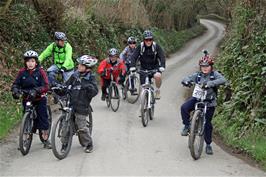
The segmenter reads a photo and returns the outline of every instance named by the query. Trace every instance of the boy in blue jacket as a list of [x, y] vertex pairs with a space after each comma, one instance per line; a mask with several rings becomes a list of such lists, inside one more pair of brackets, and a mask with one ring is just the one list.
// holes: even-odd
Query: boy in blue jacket
[[[204, 136], [206, 144], [206, 154], [210, 154], [209, 155], [213, 154], [212, 147], [211, 148], [212, 138], [212, 133], [213, 127], [211, 121], [215, 111], [215, 107], [217, 104], [216, 98], [217, 96], [217, 88], [218, 86], [226, 83], [226, 79], [218, 72], [213, 70], [213, 64], [214, 64], [213, 60], [209, 56], [207, 51], [204, 51], [205, 56], [202, 57], [199, 62], [200, 70], [200, 71], [193, 74], [189, 76], [184, 78], [182, 82], [183, 85], [188, 87], [192, 86], [192, 82], [197, 84], [202, 85], [207, 89], [207, 97], [210, 101], [211, 100], [208, 106], [206, 114], [205, 132]], [[198, 100], [194, 94], [193, 96], [188, 99], [181, 107], [181, 114], [184, 126], [184, 127], [181, 133], [182, 136], [187, 136], [190, 130], [190, 121], [189, 123], [190, 116], [190, 112], [195, 109], [194, 108]]]

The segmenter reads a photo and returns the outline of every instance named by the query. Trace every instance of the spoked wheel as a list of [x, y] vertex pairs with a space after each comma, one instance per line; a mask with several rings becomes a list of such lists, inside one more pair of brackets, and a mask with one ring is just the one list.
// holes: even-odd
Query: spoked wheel
[[[48, 134], [48, 140], [50, 135], [51, 130], [52, 120], [52, 114], [50, 106], [47, 106], [48, 120], [49, 125]], [[44, 142], [45, 141], [42, 136], [42, 132], [40, 130], [39, 132], [39, 137], [41, 142]]]
[[141, 97], [141, 117], [143, 126], [146, 127], [148, 123], [149, 119], [149, 115], [148, 102], [148, 91], [146, 91], [144, 90]]
[[109, 87], [108, 86], [107, 93], [106, 98], [105, 98], [108, 109], [109, 108], [111, 104], [111, 96], [110, 98], [111, 89], [113, 88]]
[[150, 107], [149, 112], [150, 120], [153, 120], [154, 118], [154, 113], [155, 101], [154, 94], [152, 91], [151, 96], [151, 109]]
[[[92, 135], [93, 122], [92, 118], [92, 114], [90, 111], [89, 116], [89, 120], [87, 120], [86, 127], [90, 128], [89, 129], [90, 135]], [[84, 147], [85, 146], [82, 141], [79, 134], [78, 133], [78, 137], [80, 145]]]
[[61, 115], [54, 125], [53, 124], [52, 132], [51, 141], [53, 153], [59, 160], [64, 159], [68, 154], [71, 148], [72, 143], [73, 133], [72, 127], [70, 124], [70, 122], [66, 122], [65, 115]]
[[126, 87], [125, 85], [126, 91], [126, 98], [129, 103], [134, 104], [138, 99], [140, 95], [141, 86], [140, 83], [139, 78], [137, 76], [133, 75], [132, 77], [131, 75], [131, 79], [128, 78], [126, 82]]
[[20, 129], [19, 140], [19, 148], [22, 154], [24, 155], [28, 154], [29, 151], [32, 143], [32, 139], [33, 135], [32, 131], [33, 123], [33, 119], [30, 118], [31, 114], [30, 112], [26, 112], [23, 117]]
[[192, 118], [191, 128], [189, 138], [189, 147], [191, 154], [191, 155], [195, 160], [199, 159], [202, 153], [204, 142], [204, 129], [202, 113], [200, 110], [196, 110]]
[[109, 92], [110, 90], [109, 94], [111, 106], [111, 108], [115, 113], [118, 109], [120, 104], [120, 97], [118, 88], [116, 84], [112, 84], [110, 87]]

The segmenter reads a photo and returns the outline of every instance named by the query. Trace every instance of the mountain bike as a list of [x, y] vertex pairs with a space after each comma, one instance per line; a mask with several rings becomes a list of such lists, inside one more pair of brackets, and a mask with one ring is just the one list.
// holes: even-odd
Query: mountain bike
[[141, 104], [141, 118], [143, 126], [145, 127], [148, 125], [148, 121], [151, 120], [153, 120], [154, 116], [154, 107], [156, 102], [155, 99], [154, 94], [154, 90], [151, 79], [153, 76], [157, 71], [157, 69], [153, 69], [155, 70], [139, 70], [138, 73], [141, 74], [145, 75], [145, 84], [142, 85], [142, 90], [140, 98]]
[[[85, 146], [84, 145], [79, 136], [79, 131], [75, 123], [75, 116], [72, 105], [71, 104], [70, 94], [71, 90], [71, 86], [67, 87], [63, 86], [59, 86], [51, 88], [54, 93], [59, 95], [58, 100], [58, 102], [60, 106], [59, 110], [61, 110], [61, 114], [60, 116], [53, 126], [52, 130], [51, 139], [52, 150], [55, 157], [59, 159], [59, 160], [63, 159], [67, 156], [70, 151], [72, 143], [72, 139], [75, 134], [77, 135], [81, 146]], [[92, 134], [92, 129], [93, 125], [92, 114], [93, 110], [90, 106], [90, 111], [87, 122], [86, 126], [89, 128], [90, 134]]]
[[202, 153], [204, 144], [204, 138], [205, 124], [206, 120], [205, 119], [207, 109], [207, 105], [211, 101], [206, 98], [207, 94], [207, 89], [198, 84], [196, 84], [194, 89], [193, 96], [194, 97], [198, 99], [198, 101], [195, 105], [194, 112], [191, 119], [191, 124], [189, 136], [189, 140], [188, 142], [191, 155], [195, 160], [199, 159]]
[[122, 91], [123, 99], [128, 101], [129, 103], [134, 104], [138, 99], [140, 95], [140, 88], [141, 88], [139, 79], [136, 72], [132, 72], [131, 70], [126, 78], [126, 80], [124, 86], [122, 86]]
[[110, 73], [110, 75], [111, 79], [110, 84], [107, 89], [106, 102], [108, 108], [111, 107], [111, 108], [115, 113], [118, 109], [120, 104], [120, 96], [117, 82], [115, 80], [113, 74], [113, 69], [109, 69]]
[[[36, 106], [34, 105], [33, 104], [33, 98], [29, 96], [29, 91], [27, 90], [20, 90], [20, 92], [26, 99], [25, 109], [21, 124], [20, 128], [19, 139], [19, 150], [21, 151], [22, 155], [24, 155], [28, 154], [29, 150], [30, 150], [32, 142], [34, 130], [34, 120], [38, 119], [37, 118]], [[49, 105], [47, 105], [48, 121], [49, 125], [48, 134], [48, 139], [49, 137], [51, 128], [52, 120], [52, 115], [51, 110]], [[39, 129], [39, 137], [42, 143], [43, 142], [45, 141], [42, 136], [42, 133]]]

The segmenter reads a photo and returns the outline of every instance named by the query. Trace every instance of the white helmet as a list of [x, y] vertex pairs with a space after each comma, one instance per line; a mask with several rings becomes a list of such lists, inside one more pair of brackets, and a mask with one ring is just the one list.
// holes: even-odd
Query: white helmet
[[32, 50], [28, 50], [30, 51], [26, 51], [24, 54], [24, 59], [34, 58], [38, 60], [38, 53]]
[[78, 63], [86, 66], [86, 67], [90, 67], [89, 68], [95, 65], [96, 63], [97, 65], [98, 60], [94, 57], [88, 55], [84, 55], [80, 57], [77, 59], [77, 61]]

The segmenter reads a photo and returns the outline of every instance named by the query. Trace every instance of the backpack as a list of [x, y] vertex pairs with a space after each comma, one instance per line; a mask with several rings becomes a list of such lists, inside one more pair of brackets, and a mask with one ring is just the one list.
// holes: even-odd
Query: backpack
[[[153, 41], [152, 46], [152, 50], [154, 54], [154, 60], [156, 60], [157, 52], [157, 46], [156, 42]], [[145, 49], [144, 42], [141, 42], [140, 56], [141, 55], [142, 56], [145, 51]], [[161, 66], [161, 62], [157, 57], [159, 65], [160, 66]]]
[[[58, 51], [60, 52], [56, 51], [55, 52], [56, 45], [57, 44], [53, 43], [53, 47], [52, 52], [53, 58], [54, 60], [54, 55], [55, 53], [59, 54], [67, 52], [65, 51], [66, 45], [64, 45], [63, 50], [63, 52]], [[61, 63], [57, 63], [59, 64], [63, 64], [65, 62]]]

